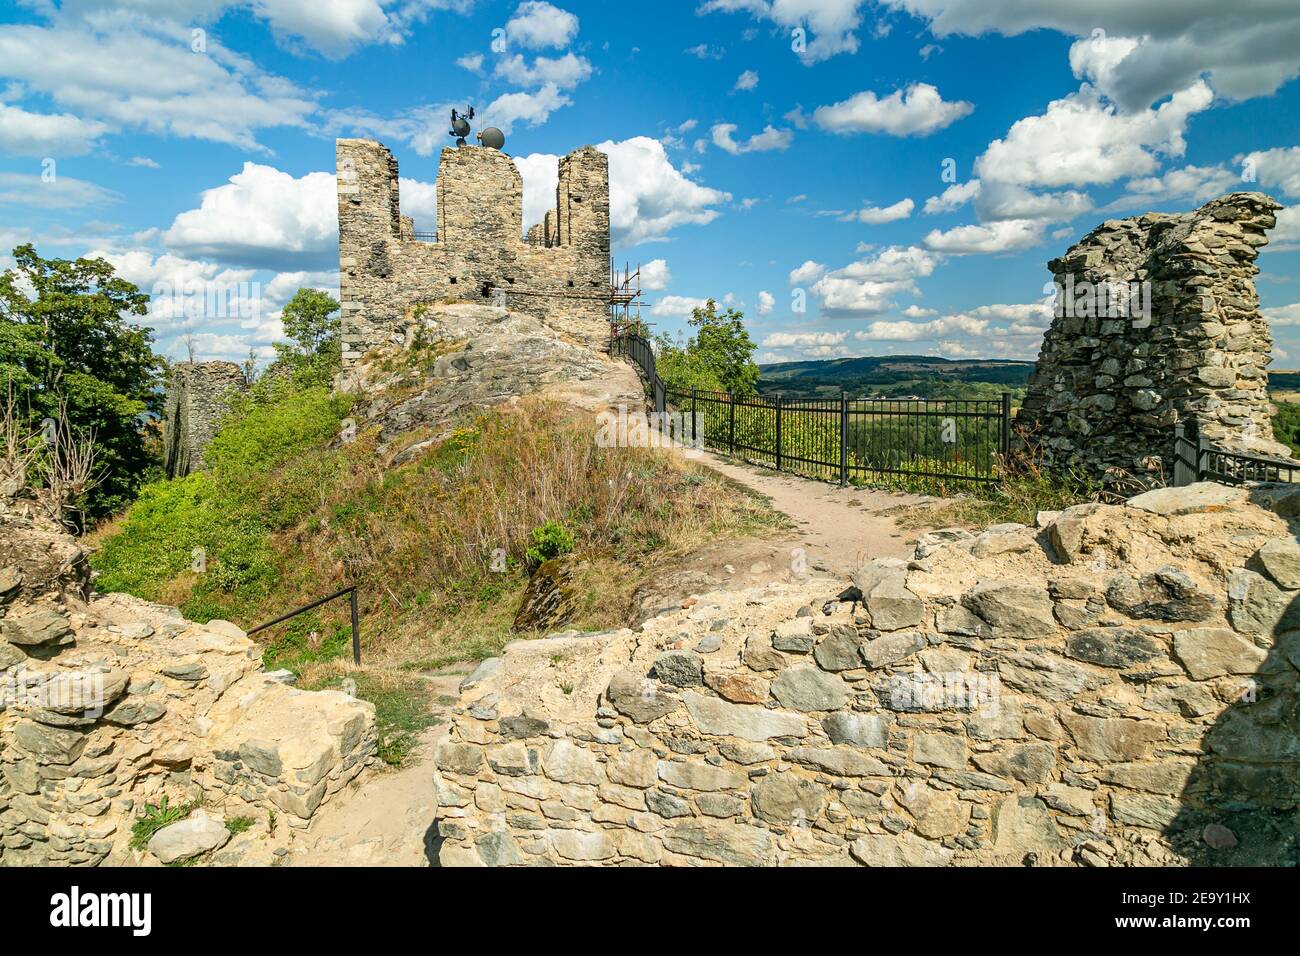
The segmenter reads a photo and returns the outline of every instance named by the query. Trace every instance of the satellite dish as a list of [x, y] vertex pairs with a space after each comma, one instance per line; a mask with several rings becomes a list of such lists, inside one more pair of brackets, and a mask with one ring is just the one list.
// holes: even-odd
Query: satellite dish
[[466, 138], [472, 130], [469, 121], [475, 117], [475, 110], [471, 106], [466, 114], [461, 114], [453, 108], [451, 112], [451, 126], [450, 135], [456, 137], [456, 143], [458, 147], [466, 145]]
[[477, 134], [477, 138], [482, 146], [493, 149], [500, 150], [504, 147], [505, 141], [505, 137], [501, 130], [495, 127], [488, 127]]

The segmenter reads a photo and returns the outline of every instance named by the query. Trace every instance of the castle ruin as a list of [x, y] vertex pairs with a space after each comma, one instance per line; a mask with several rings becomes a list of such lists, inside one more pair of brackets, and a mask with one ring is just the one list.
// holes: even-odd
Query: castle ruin
[[1253, 278], [1259, 271], [1254, 262], [1281, 205], [1260, 192], [1241, 192], [1220, 197], [1191, 212], [1175, 215], [1154, 213], [1104, 223], [1048, 266], [1056, 280], [1056, 314], [1044, 339], [1029, 391], [1017, 418], [1017, 429], [1052, 465], [1079, 468], [1098, 478], [1172, 476], [1175, 424], [1192, 422], [1215, 446], [1256, 454], [1287, 456], [1289, 449], [1273, 440], [1267, 382], [1272, 345], [1269, 323], [1261, 315]]
[[166, 475], [170, 478], [182, 477], [202, 468], [204, 451], [215, 435], [222, 420], [229, 411], [231, 397], [247, 388], [244, 374], [239, 365], [221, 360], [198, 363], [178, 363], [172, 366], [166, 394], [164, 418], [164, 462]]
[[340, 139], [336, 143], [343, 361], [346, 368], [383, 342], [402, 343], [418, 316], [418, 307], [439, 302], [466, 301], [497, 305], [534, 316], [553, 330], [591, 347], [603, 347], [609, 335], [610, 227], [608, 156], [586, 145], [560, 159], [555, 207], [524, 235], [522, 177], [512, 158], [494, 148], [469, 146], [442, 149], [436, 182], [437, 236], [417, 234], [411, 218], [401, 214], [397, 161], [383, 144], [366, 139]]

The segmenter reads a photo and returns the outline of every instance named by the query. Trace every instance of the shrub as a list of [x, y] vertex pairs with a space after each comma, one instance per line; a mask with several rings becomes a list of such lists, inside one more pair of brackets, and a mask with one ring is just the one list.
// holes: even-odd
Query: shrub
[[548, 560], [572, 552], [575, 545], [574, 535], [559, 522], [549, 520], [531, 531], [532, 544], [525, 554], [530, 567], [534, 567]]

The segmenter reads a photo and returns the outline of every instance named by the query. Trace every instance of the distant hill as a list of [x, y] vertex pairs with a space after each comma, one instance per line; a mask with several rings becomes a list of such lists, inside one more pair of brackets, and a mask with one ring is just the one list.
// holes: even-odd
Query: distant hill
[[926, 398], [964, 398], [991, 397], [1002, 390], [1022, 395], [1034, 363], [998, 360], [954, 360], [922, 355], [890, 355], [776, 363], [760, 366], [759, 390], [766, 394], [780, 392], [784, 395], [806, 397], [837, 395], [842, 388], [852, 394], [890, 395], [899, 397], [911, 395]]

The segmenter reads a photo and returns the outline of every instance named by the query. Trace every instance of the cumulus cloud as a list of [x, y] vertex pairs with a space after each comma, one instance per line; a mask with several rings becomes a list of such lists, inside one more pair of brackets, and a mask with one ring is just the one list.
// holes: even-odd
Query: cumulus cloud
[[1249, 181], [1239, 188], [1253, 188], [1249, 183], [1253, 181], [1268, 187], [1277, 187], [1287, 197], [1300, 197], [1300, 145], [1252, 152], [1235, 157], [1234, 162]]
[[897, 136], [926, 136], [971, 113], [973, 105], [965, 101], [945, 102], [935, 86], [924, 83], [915, 83], [884, 97], [878, 97], [874, 91], [862, 91], [846, 100], [817, 108], [813, 114], [813, 122], [823, 129], [836, 134], [881, 133]]
[[707, 304], [707, 299], [671, 295], [662, 297], [650, 309], [651, 313], [657, 316], [663, 316], [684, 318], [690, 316], [695, 308], [704, 308]]
[[985, 224], [960, 226], [949, 230], [932, 230], [923, 239], [924, 248], [937, 252], [956, 255], [997, 253], [1017, 251], [1028, 248], [1042, 241], [1044, 223], [1038, 220], [1022, 219], [1007, 219]]
[[834, 346], [842, 344], [847, 336], [847, 332], [814, 332], [796, 333], [776, 332], [768, 335], [761, 341], [761, 347], [770, 348], [806, 348], [810, 346]]
[[936, 214], [954, 211], [974, 199], [980, 193], [981, 183], [979, 179], [972, 179], [965, 183], [952, 185], [946, 188], [942, 194], [930, 197], [926, 202], [923, 211], [927, 214]]
[[847, 221], [857, 221], [864, 224], [877, 225], [909, 218], [914, 208], [914, 201], [909, 198], [905, 198], [887, 207], [866, 207], [854, 213], [850, 213], [843, 217]]
[[[607, 140], [596, 147], [609, 156], [612, 241], [617, 245], [628, 246], [667, 239], [672, 230], [683, 225], [706, 225], [721, 213], [716, 207], [731, 200], [732, 194], [696, 184], [676, 168], [668, 157], [662, 141], [642, 136], [616, 142]], [[524, 180], [525, 227], [541, 220], [546, 210], [554, 207], [558, 177], [558, 156], [546, 153], [514, 158]]]
[[768, 124], [761, 133], [754, 134], [746, 140], [738, 141], [734, 140], [734, 134], [738, 127], [734, 124], [722, 123], [713, 125], [711, 131], [712, 141], [716, 146], [733, 155], [755, 152], [770, 151], [782, 151], [788, 148], [793, 139], [793, 131], [778, 129]]
[[1214, 95], [1206, 83], [1199, 81], [1154, 109], [1125, 114], [1103, 99], [1098, 91], [1086, 84], [1077, 92], [1050, 103], [1045, 114], [1018, 119], [1004, 138], [992, 141], [974, 166], [981, 180], [1050, 187], [1110, 183], [1119, 178], [1150, 175], [1158, 166], [1157, 154], [1178, 157], [1185, 151], [1184, 133], [1190, 116], [1209, 107]]
[[758, 293], [758, 302], [757, 313], [760, 317], [769, 315], [773, 312], [775, 305], [775, 299], [773, 295], [767, 291], [763, 290]]
[[510, 43], [531, 49], [550, 48], [564, 48], [572, 42], [579, 30], [579, 20], [575, 15], [543, 0], [527, 0], [518, 6], [514, 14], [505, 26], [505, 36]]
[[737, 79], [733, 88], [736, 91], [748, 91], [756, 88], [759, 82], [759, 77], [758, 73], [752, 70], [744, 70]]
[[29, 112], [21, 108], [0, 103], [0, 153], [15, 156], [42, 157], [53, 155], [67, 156], [82, 155], [90, 151], [108, 128], [105, 124], [66, 113], [50, 114]]
[[940, 259], [932, 252], [915, 246], [903, 247], [891, 246], [878, 253], [822, 275], [811, 287], [811, 292], [820, 302], [823, 314], [849, 316], [882, 314], [893, 308], [897, 297], [903, 294], [918, 295], [915, 279], [932, 274]]
[[225, 184], [203, 191], [200, 207], [178, 214], [162, 238], [168, 249], [185, 256], [236, 265], [279, 270], [320, 269], [337, 262], [337, 209], [335, 175], [317, 171], [298, 178], [272, 167], [249, 162]]
[[555, 110], [572, 104], [572, 100], [562, 92], [555, 83], [547, 83], [534, 92], [520, 91], [503, 94], [491, 102], [482, 112], [482, 120], [498, 127], [506, 134], [513, 132], [514, 123], [523, 123], [530, 127], [537, 127], [546, 122]]
[[788, 278], [789, 283], [796, 286], [806, 284], [815, 281], [827, 271], [825, 266], [812, 260], [807, 260], [800, 266], [791, 271]]
[[929, 21], [931, 31], [940, 38], [955, 34], [974, 36], [993, 31], [1012, 36], [1044, 27], [1079, 38], [1071, 57], [1077, 71], [1103, 85], [1108, 95], [1127, 109], [1139, 109], [1190, 86], [1205, 75], [1216, 92], [1231, 100], [1271, 94], [1300, 71], [1300, 5], [1270, 0], [1239, 0], [1235, 3], [1191, 2], [1157, 4], [1120, 2], [1100, 4], [1093, 0], [1054, 0], [1050, 4], [1020, 0], [883, 0], [887, 6], [906, 11]]
[[640, 265], [641, 287], [644, 291], [663, 291], [671, 282], [671, 272], [665, 259], [659, 258]]
[[520, 53], [499, 60], [494, 70], [496, 76], [518, 86], [530, 87], [551, 84], [560, 89], [570, 89], [591, 77], [593, 69], [589, 60], [569, 52], [557, 59], [538, 55], [530, 65]]

